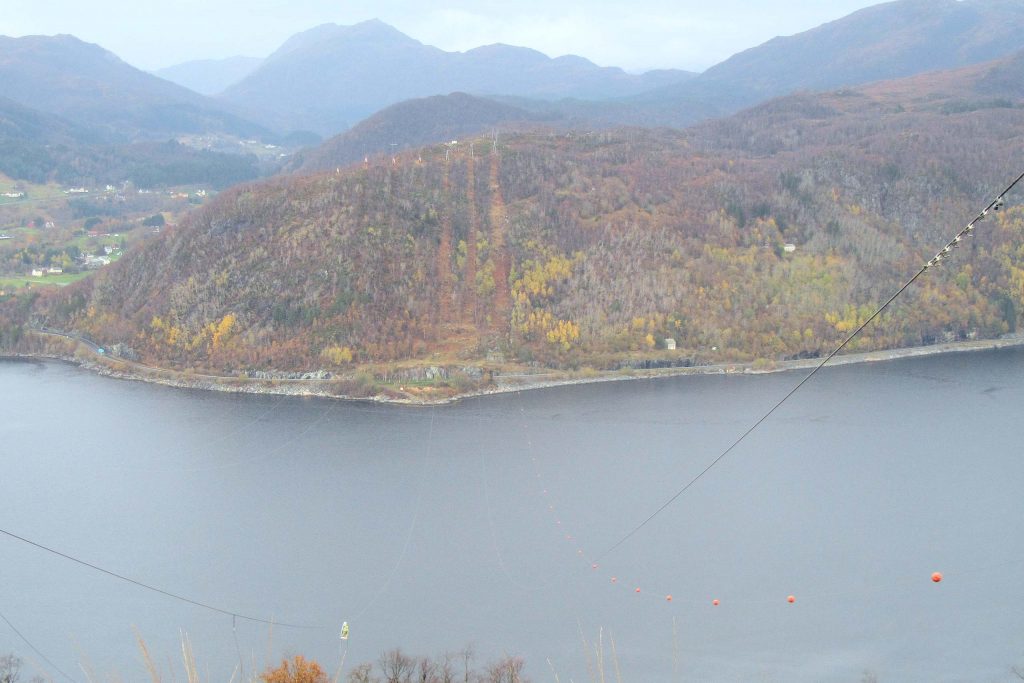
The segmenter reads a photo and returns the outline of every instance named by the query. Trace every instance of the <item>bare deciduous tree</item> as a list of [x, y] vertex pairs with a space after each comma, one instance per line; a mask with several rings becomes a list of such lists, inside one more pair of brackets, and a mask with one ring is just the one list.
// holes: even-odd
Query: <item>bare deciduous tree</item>
[[416, 669], [416, 663], [414, 659], [405, 655], [400, 649], [397, 648], [384, 653], [380, 656], [379, 664], [384, 676], [385, 683], [412, 683], [414, 674]]
[[[9, 654], [4, 656], [0, 656], [0, 683], [19, 683], [21, 679], [22, 666], [23, 662], [20, 658], [13, 654]], [[31, 679], [28, 683], [43, 683], [43, 679], [37, 676]]]
[[522, 658], [508, 656], [490, 665], [487, 670], [487, 683], [528, 683], [522, 678], [521, 674], [524, 664]]
[[372, 675], [373, 667], [372, 663], [364, 663], [355, 667], [349, 674], [347, 678], [348, 683], [376, 683], [380, 680]]
[[453, 655], [450, 653], [445, 653], [438, 664], [438, 680], [442, 683], [455, 683], [455, 678], [453, 662]]
[[439, 666], [430, 658], [425, 656], [419, 658], [418, 662], [416, 678], [417, 683], [440, 683], [437, 674]]

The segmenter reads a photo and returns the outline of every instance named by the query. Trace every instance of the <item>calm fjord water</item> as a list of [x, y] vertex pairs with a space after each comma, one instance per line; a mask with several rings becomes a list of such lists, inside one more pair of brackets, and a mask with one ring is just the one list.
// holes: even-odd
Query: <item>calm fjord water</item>
[[[1024, 665], [1024, 350], [1013, 349], [826, 369], [685, 496], [592, 570], [590, 563], [703, 467], [797, 381], [800, 375], [710, 376], [596, 384], [481, 398], [433, 409], [187, 391], [107, 379], [58, 363], [0, 362], [0, 527], [157, 586], [240, 613], [317, 626], [303, 631], [238, 621], [236, 651], [231, 619], [133, 587], [0, 536], [0, 610], [45, 654], [76, 680], [86, 680], [79, 663], [130, 682], [147, 679], [131, 628], [137, 627], [162, 668], [181, 674], [179, 630], [188, 632], [201, 667], [213, 681], [228, 681], [241, 653], [247, 670], [296, 652], [315, 657], [333, 672], [339, 658], [341, 621], [351, 623], [346, 669], [396, 645], [413, 654], [436, 654], [472, 643], [482, 661], [507, 653], [524, 655], [532, 681], [589, 680], [580, 634], [593, 642], [603, 628], [608, 681], [612, 679], [611, 637], [624, 681], [858, 681], [868, 671], [882, 681], [1009, 681], [1011, 665]], [[2, 622], [0, 652], [36, 657]], [[935, 569], [946, 574], [941, 585], [928, 580]]]

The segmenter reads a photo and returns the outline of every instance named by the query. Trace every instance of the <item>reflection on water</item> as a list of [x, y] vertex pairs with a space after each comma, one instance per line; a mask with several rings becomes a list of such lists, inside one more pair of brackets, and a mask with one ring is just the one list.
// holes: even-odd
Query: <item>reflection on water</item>
[[[237, 622], [238, 651], [230, 619], [128, 585], [2, 538], [0, 611], [65, 671], [77, 675], [81, 656], [96, 670], [136, 681], [146, 677], [131, 631], [135, 625], [166, 670], [178, 651], [179, 629], [187, 631], [212, 680], [228, 680], [241, 652], [246, 671], [299, 651], [336, 667], [341, 621], [351, 623], [346, 667], [397, 645], [412, 653], [435, 654], [473, 644], [481, 660], [522, 653], [532, 680], [589, 680], [582, 639], [612, 638], [624, 681], [852, 681], [870, 673], [882, 680], [1009, 680], [1011, 665], [1024, 663], [1024, 586], [1024, 472], [1018, 426], [1024, 414], [1024, 351], [1006, 350], [826, 369], [684, 496], [615, 552], [605, 551], [689, 480], [798, 381], [800, 375], [716, 376], [595, 384], [481, 398], [433, 410], [320, 400], [192, 392], [101, 378], [61, 364], [0, 363], [0, 465], [3, 469], [2, 527], [127, 575], [232, 611], [314, 626], [301, 630]], [[31, 655], [15, 635], [0, 625], [0, 651]], [[935, 569], [947, 577], [940, 585], [928, 580]]]

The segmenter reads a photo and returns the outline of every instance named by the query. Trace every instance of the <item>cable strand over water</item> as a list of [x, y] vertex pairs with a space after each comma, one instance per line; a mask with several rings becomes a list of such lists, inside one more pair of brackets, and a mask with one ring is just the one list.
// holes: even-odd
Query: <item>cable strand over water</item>
[[818, 372], [823, 367], [840, 352], [906, 290], [928, 270], [938, 265], [951, 254], [952, 250], [958, 247], [963, 239], [971, 235], [975, 229], [975, 224], [984, 219], [990, 211], [998, 211], [1003, 205], [1006, 196], [1024, 177], [1023, 172], [1011, 183], [931, 259], [927, 262], [901, 287], [891, 296], [868, 318], [860, 325], [838, 346], [817, 364], [811, 371], [749, 428], [704, 468], [650, 515], [622, 537], [599, 556], [599, 560], [617, 549], [673, 503], [726, 457]]
[[398, 572], [410, 547], [413, 535], [419, 522], [420, 513], [431, 454], [435, 411], [431, 409], [429, 426], [426, 438], [425, 453], [422, 460], [419, 488], [412, 518], [402, 549], [396, 561], [384, 582], [371, 598], [355, 616], [353, 621], [357, 620], [365, 614], [387, 590]]
[[114, 572], [31, 540], [1, 528], [0, 533], [9, 537], [68, 560], [147, 590], [215, 612], [236, 618], [254, 622], [298, 629], [315, 629], [321, 627], [286, 623], [242, 614], [224, 609], [165, 590]]
[[37, 655], [46, 663], [65, 678], [73, 683], [75, 680], [58, 667], [27, 639], [1, 611], [0, 613], [0, 620], [3, 620], [12, 631]]

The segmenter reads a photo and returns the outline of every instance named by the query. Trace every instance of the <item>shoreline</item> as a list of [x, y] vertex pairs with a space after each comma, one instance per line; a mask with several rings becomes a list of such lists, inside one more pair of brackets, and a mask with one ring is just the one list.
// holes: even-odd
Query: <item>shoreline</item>
[[[90, 349], [97, 359], [86, 359], [78, 355], [24, 354], [0, 355], [0, 360], [49, 360], [69, 363], [101, 376], [130, 381], [139, 381], [185, 389], [239, 393], [325, 398], [408, 406], [436, 406], [456, 403], [464, 399], [516, 392], [592, 383], [697, 375], [759, 375], [813, 369], [821, 362], [821, 358], [779, 361], [767, 368], [755, 368], [752, 363], [726, 363], [700, 366], [608, 371], [598, 371], [582, 376], [571, 371], [553, 371], [540, 373], [494, 374], [491, 386], [446, 396], [428, 397], [416, 396], [407, 392], [400, 396], [377, 393], [369, 396], [350, 395], [331, 390], [339, 379], [254, 379], [191, 373], [141, 364], [113, 357], [101, 357]], [[824, 367], [888, 361], [944, 354], [992, 350], [1024, 346], [1024, 333], [1004, 338], [941, 343], [935, 345], [853, 353], [835, 356]]]

